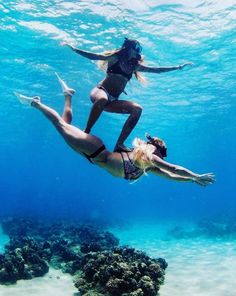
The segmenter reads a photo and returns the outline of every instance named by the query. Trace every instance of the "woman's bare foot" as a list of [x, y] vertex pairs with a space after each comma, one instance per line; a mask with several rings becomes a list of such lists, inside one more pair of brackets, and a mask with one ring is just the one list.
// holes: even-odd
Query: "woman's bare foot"
[[114, 152], [131, 152], [135, 149], [127, 147], [123, 144], [117, 144], [114, 149]]

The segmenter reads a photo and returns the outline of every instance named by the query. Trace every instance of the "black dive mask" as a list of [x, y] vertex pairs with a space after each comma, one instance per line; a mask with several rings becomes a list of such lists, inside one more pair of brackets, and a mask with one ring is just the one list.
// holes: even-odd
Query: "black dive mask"
[[125, 38], [125, 39], [122, 45], [122, 48], [127, 49], [131, 48], [133, 49], [140, 55], [142, 51], [142, 47], [138, 41], [136, 40]]
[[134, 46], [134, 50], [139, 54], [141, 54], [142, 50], [142, 47], [138, 41], [137, 41], [135, 45]]
[[167, 148], [163, 146], [159, 148], [161, 154], [163, 158], [166, 157], [167, 157]]
[[163, 158], [166, 157], [167, 157], [167, 147], [163, 146], [159, 146], [161, 145], [157, 144], [155, 138], [150, 136], [147, 132], [145, 135], [148, 141], [148, 142], [146, 143], [151, 144], [157, 148], [160, 152]]

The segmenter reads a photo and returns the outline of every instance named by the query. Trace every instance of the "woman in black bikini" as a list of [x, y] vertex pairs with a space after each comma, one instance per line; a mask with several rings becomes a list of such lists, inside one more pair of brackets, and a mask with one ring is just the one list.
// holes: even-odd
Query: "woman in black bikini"
[[65, 97], [64, 111], [62, 117], [54, 110], [41, 103], [39, 97], [30, 98], [20, 94], [16, 94], [22, 104], [29, 105], [41, 111], [51, 122], [62, 136], [68, 145], [77, 152], [84, 156], [92, 163], [106, 170], [114, 176], [124, 178], [128, 180], [136, 180], [148, 172], [177, 181], [193, 182], [200, 185], [205, 186], [214, 183], [214, 175], [210, 173], [199, 175], [183, 167], [168, 163], [162, 159], [167, 156], [167, 149], [165, 143], [160, 139], [147, 135], [147, 142], [135, 138], [134, 145], [134, 150], [130, 152], [109, 152], [105, 147], [101, 139], [95, 136], [86, 133], [74, 126], [70, 124], [72, 119], [67, 116], [67, 108], [71, 109], [71, 99], [75, 91], [69, 88], [61, 78], [57, 75]]
[[[122, 151], [127, 152], [132, 151], [123, 144], [136, 125], [142, 112], [142, 107], [136, 103], [124, 100], [118, 100], [123, 91], [125, 94], [125, 87], [134, 74], [139, 81], [143, 80], [139, 72], [146, 72], [159, 73], [182, 69], [187, 65], [191, 65], [191, 63], [186, 63], [178, 66], [168, 67], [150, 67], [143, 65], [143, 59], [141, 56], [142, 47], [138, 41], [126, 38], [120, 49], [115, 50], [102, 54], [97, 54], [78, 49], [66, 43], [62, 44], [69, 47], [78, 54], [91, 60], [101, 60], [101, 68], [106, 69], [106, 76], [91, 92], [90, 97], [93, 103], [93, 106], [91, 110], [85, 131], [85, 133], [89, 133], [101, 114], [103, 110], [114, 113], [129, 114], [128, 118], [124, 125], [115, 147], [114, 151], [118, 152]], [[68, 109], [68, 116], [71, 117], [70, 111]]]

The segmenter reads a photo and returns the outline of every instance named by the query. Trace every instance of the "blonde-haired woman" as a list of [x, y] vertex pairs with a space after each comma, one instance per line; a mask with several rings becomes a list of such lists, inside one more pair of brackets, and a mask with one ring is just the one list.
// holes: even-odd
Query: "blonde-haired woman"
[[128, 148], [123, 144], [136, 125], [142, 113], [142, 108], [139, 104], [125, 100], [118, 100], [123, 91], [125, 93], [125, 87], [134, 74], [139, 81], [142, 81], [142, 77], [139, 72], [146, 72], [159, 73], [182, 69], [187, 65], [192, 63], [186, 63], [182, 65], [171, 67], [148, 67], [143, 64], [143, 59], [141, 55], [142, 48], [139, 42], [136, 40], [125, 38], [121, 48], [106, 53], [98, 54], [78, 49], [67, 43], [61, 43], [69, 47], [73, 50], [73, 51], [82, 56], [91, 60], [100, 60], [100, 67], [106, 71], [106, 76], [91, 92], [90, 97], [93, 104], [85, 130], [85, 133], [89, 133], [101, 114], [103, 110], [112, 113], [129, 114], [129, 116], [125, 123], [115, 146], [114, 151], [119, 152], [124, 151], [129, 152], [133, 149]]
[[160, 139], [147, 135], [147, 141], [143, 141], [140, 139], [135, 139], [134, 144], [134, 150], [129, 152], [128, 151], [112, 152], [108, 151], [104, 145], [103, 141], [97, 137], [86, 133], [80, 129], [70, 124], [72, 119], [73, 118], [68, 118], [66, 111], [68, 107], [71, 108], [71, 99], [75, 91], [67, 86], [65, 82], [57, 75], [65, 97], [65, 102], [63, 114], [61, 117], [55, 110], [41, 103], [39, 96], [31, 98], [20, 94], [16, 94], [21, 103], [32, 106], [43, 113], [55, 127], [70, 147], [88, 159], [92, 163], [106, 170], [114, 176], [124, 178], [128, 180], [136, 180], [148, 172], [177, 181], [193, 182], [200, 185], [205, 186], [214, 183], [214, 175], [210, 173], [199, 175], [183, 167], [169, 163], [162, 159], [167, 156], [167, 149], [165, 143]]

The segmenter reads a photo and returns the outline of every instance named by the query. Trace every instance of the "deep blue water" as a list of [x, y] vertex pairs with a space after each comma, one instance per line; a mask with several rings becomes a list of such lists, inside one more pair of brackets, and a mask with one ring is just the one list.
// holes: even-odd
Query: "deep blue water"
[[[1, 94], [0, 115], [1, 119], [0, 132], [1, 141], [0, 152], [0, 215], [18, 214], [55, 217], [73, 217], [113, 219], [187, 219], [236, 214], [235, 188], [236, 114], [235, 100], [236, 72], [236, 34], [235, 25], [236, 11], [235, 1], [189, 1], [185, 0], [173, 1], [140, 0], [88, 1], [20, 1], [0, 1], [0, 90]], [[43, 102], [61, 112], [63, 104], [63, 97], [54, 73], [58, 72], [78, 92], [74, 98], [74, 124], [84, 128], [91, 106], [89, 95], [90, 90], [104, 75], [94, 63], [59, 45], [61, 41], [67, 41], [83, 49], [98, 52], [119, 47], [125, 36], [138, 39], [142, 43], [146, 64], [161, 66], [177, 65], [187, 61], [193, 62], [194, 66], [183, 70], [160, 74], [145, 74], [149, 85], [143, 86], [133, 79], [127, 88], [128, 95], [120, 98], [136, 101], [143, 106], [143, 113], [140, 121], [127, 142], [131, 144], [134, 137], [143, 137], [146, 131], [164, 139], [168, 146], [168, 161], [179, 164], [199, 173], [214, 172], [218, 180], [214, 185], [204, 188], [192, 184], [176, 183], [150, 175], [131, 185], [124, 180], [115, 178], [91, 164], [68, 148], [49, 122], [37, 110], [26, 108], [18, 103], [13, 94], [13, 90], [29, 95], [40, 95]], [[108, 148], [112, 149], [124, 122], [125, 116], [103, 113], [92, 132], [101, 137]]]

